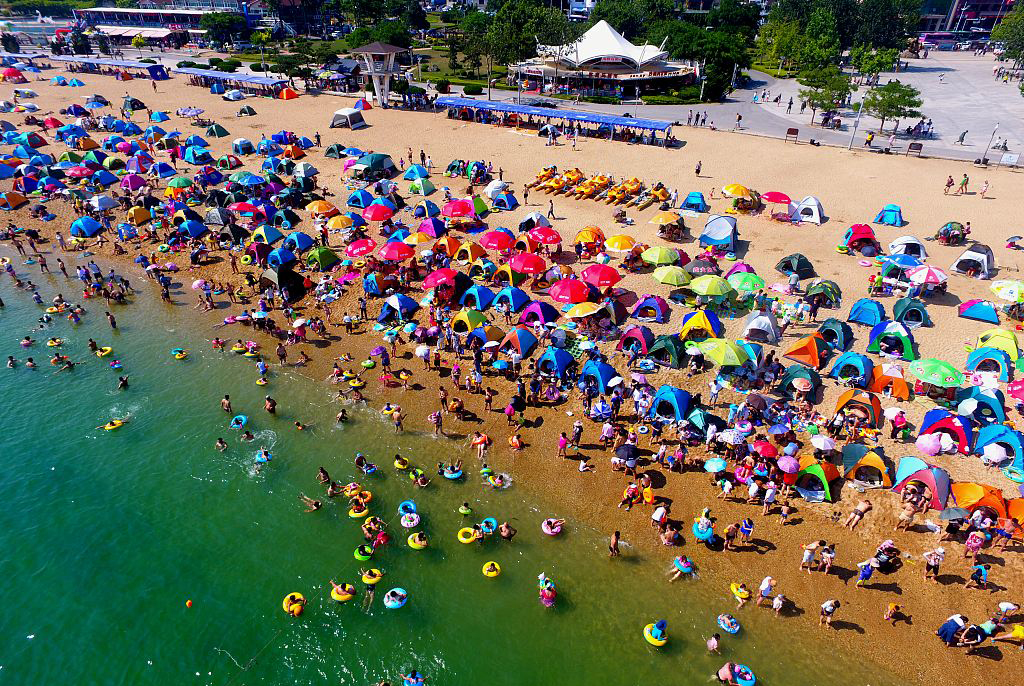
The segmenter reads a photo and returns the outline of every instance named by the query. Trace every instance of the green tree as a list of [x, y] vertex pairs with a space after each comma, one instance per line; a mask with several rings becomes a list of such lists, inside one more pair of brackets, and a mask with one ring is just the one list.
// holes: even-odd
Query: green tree
[[834, 16], [826, 8], [816, 8], [808, 19], [807, 25], [804, 31], [803, 44], [800, 50], [800, 61], [803, 68], [812, 69], [824, 67], [837, 62], [840, 52], [840, 45]]
[[271, 39], [271, 35], [269, 31], [253, 31], [250, 35], [249, 39], [252, 44], [260, 50], [261, 58], [261, 67], [266, 74], [267, 65], [265, 55], [265, 50]]
[[203, 15], [200, 19], [200, 28], [206, 30], [213, 42], [225, 43], [231, 40], [232, 35], [242, 31], [246, 27], [245, 19], [238, 14], [223, 12], [212, 12]]
[[78, 29], [72, 31], [70, 41], [71, 54], [80, 55], [88, 55], [92, 54], [92, 48], [88, 37]]
[[[646, 35], [652, 23], [674, 18], [674, 6], [672, 0], [598, 0], [590, 15], [590, 25], [603, 20], [628, 39], [633, 40]], [[724, 0], [729, 3], [735, 0]]]
[[404, 0], [401, 12], [396, 16], [408, 27], [419, 31], [428, 29], [430, 25], [427, 15], [421, 4], [415, 0]]
[[1017, 3], [1011, 12], [1005, 16], [1001, 22], [993, 28], [991, 35], [993, 41], [1003, 42], [1005, 47], [1005, 56], [1015, 62], [1020, 62], [1024, 57], [1024, 3]]
[[903, 51], [907, 46], [909, 36], [916, 32], [920, 19], [922, 0], [862, 0], [857, 19], [857, 30], [854, 36], [855, 42], [872, 45], [878, 48], [895, 48]]
[[490, 46], [488, 38], [488, 32], [491, 22], [490, 15], [477, 11], [472, 11], [467, 13], [459, 23], [459, 27], [462, 35], [460, 48], [465, 57], [467, 66], [473, 69], [475, 77], [485, 58], [490, 58]]
[[131, 40], [131, 45], [135, 48], [140, 51], [146, 46], [146, 39], [140, 35], [135, 35]]
[[495, 63], [507, 65], [528, 59], [536, 55], [537, 42], [544, 45], [563, 45], [576, 39], [585, 25], [578, 23], [570, 24], [565, 14], [554, 8], [542, 6], [537, 0], [506, 0], [494, 16], [488, 31], [488, 43]]
[[115, 0], [115, 7], [120, 8], [134, 9], [138, 9], [140, 5], [138, 0]]
[[761, 28], [755, 41], [755, 51], [761, 61], [772, 64], [784, 62], [797, 61], [803, 44], [803, 37], [799, 22], [795, 20], [785, 20], [778, 18], [773, 18], [766, 22]]
[[915, 88], [897, 81], [892, 81], [868, 91], [865, 97], [863, 106], [865, 111], [879, 118], [880, 122], [879, 131], [881, 132], [886, 121], [891, 119], [896, 120], [894, 128], [898, 129], [900, 119], [911, 117], [916, 118], [921, 116], [919, 109], [923, 102], [919, 96], [920, 92]]
[[899, 52], [895, 49], [888, 49], [876, 50], [867, 45], [857, 45], [850, 49], [850, 64], [860, 73], [872, 77], [892, 69], [898, 57]]
[[20, 52], [20, 45], [15, 35], [7, 32], [0, 33], [0, 46], [2, 46], [3, 50], [10, 53], [16, 53]]
[[357, 48], [372, 42], [374, 40], [372, 28], [366, 27], [358, 27], [346, 36], [346, 43], [349, 50], [353, 50]]
[[819, 109], [827, 110], [841, 105], [856, 88], [852, 83], [850, 77], [841, 71], [837, 66], [830, 65], [804, 71], [796, 80], [805, 88], [799, 89], [799, 97], [808, 103], [812, 110], [811, 121], [813, 121]]
[[110, 55], [111, 53], [110, 45], [108, 35], [101, 33], [95, 35], [96, 45], [99, 52], [104, 55]]
[[706, 25], [716, 29], [720, 29], [741, 34], [750, 40], [754, 37], [760, 22], [760, 6], [756, 4], [739, 0], [721, 0], [721, 2], [708, 13]]
[[348, 11], [357, 22], [364, 25], [370, 25], [384, 18], [385, 5], [379, 0], [348, 0]]
[[859, 19], [859, 5], [858, 0], [815, 0], [815, 8], [825, 9], [831, 13], [835, 20], [835, 28], [840, 44], [840, 48], [844, 50], [849, 48], [853, 45]]
[[400, 47], [407, 48], [411, 47], [411, 37], [403, 23], [399, 21], [384, 21], [376, 25], [373, 30], [373, 36], [374, 40], [384, 43]]
[[731, 86], [734, 70], [750, 67], [750, 52], [747, 48], [748, 40], [742, 33], [719, 30], [709, 31], [686, 21], [676, 20], [654, 22], [647, 35], [647, 41], [658, 44], [665, 40], [665, 50], [674, 58], [695, 60], [700, 62], [703, 70], [703, 97], [705, 101], [718, 101], [727, 93]]

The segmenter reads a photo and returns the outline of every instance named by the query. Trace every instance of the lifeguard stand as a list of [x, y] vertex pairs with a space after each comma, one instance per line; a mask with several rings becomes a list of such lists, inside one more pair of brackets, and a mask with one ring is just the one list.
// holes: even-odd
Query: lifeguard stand
[[389, 106], [390, 86], [390, 80], [392, 76], [402, 76], [403, 72], [402, 68], [396, 64], [396, 56], [409, 51], [407, 49], [379, 42], [374, 42], [358, 48], [352, 51], [353, 55], [362, 59], [364, 74], [372, 81], [378, 105], [385, 108]]

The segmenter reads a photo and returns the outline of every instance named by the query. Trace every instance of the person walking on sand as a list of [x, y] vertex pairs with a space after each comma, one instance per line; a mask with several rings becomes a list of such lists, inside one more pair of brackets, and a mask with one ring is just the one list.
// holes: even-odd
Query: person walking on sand
[[700, 177], [701, 172], [702, 168], [702, 162], [703, 161], [699, 160], [698, 161], [695, 168], [695, 176]]
[[945, 551], [942, 546], [938, 546], [933, 550], [925, 552], [922, 557], [924, 558], [926, 564], [924, 576], [925, 580], [929, 580], [934, 583], [938, 583], [937, 579], [940, 569], [945, 557]]
[[952, 176], [953, 175], [949, 175], [945, 183], [944, 190], [944, 195], [948, 195], [951, 189], [953, 189], [955, 182]]
[[839, 599], [830, 599], [821, 604], [819, 623], [819, 626], [825, 626], [831, 629], [832, 620], [835, 613], [841, 606]]
[[980, 192], [980, 196], [982, 199], [986, 199], [986, 195], [989, 189], [989, 184], [988, 180], [985, 180], [981, 188]]
[[766, 602], [770, 601], [776, 584], [774, 578], [770, 576], [766, 576], [762, 581], [759, 587], [759, 593], [755, 605], [761, 607]]
[[549, 200], [549, 208], [547, 214], [547, 218], [552, 219], [556, 218], [555, 217], [554, 209], [553, 204], [553, 200]]
[[819, 548], [823, 548], [826, 544], [826, 540], [820, 540], [802, 546], [802, 560], [797, 570], [802, 570], [806, 568], [809, 575], [817, 566], [815, 558], [816, 552]]
[[967, 173], [964, 173], [962, 178], [959, 184], [957, 189], [956, 194], [961, 195], [966, 194], [968, 190], [969, 178]]

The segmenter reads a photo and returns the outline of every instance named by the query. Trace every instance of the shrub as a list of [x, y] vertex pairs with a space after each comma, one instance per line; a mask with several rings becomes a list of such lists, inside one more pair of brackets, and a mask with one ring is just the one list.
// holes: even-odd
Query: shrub
[[237, 68], [242, 66], [242, 62], [235, 58], [231, 58], [226, 60], [223, 60], [223, 64], [231, 65]]
[[157, 64], [157, 61], [153, 59], [149, 58], [145, 58], [139, 61], [141, 62], [151, 64]]
[[208, 63], [210, 66], [215, 67], [224, 61], [220, 58], [214, 57], [213, 58], [209, 58]]
[[482, 86], [475, 84], [470, 84], [463, 87], [464, 94], [469, 95], [478, 95], [482, 94], [483, 90]]
[[216, 70], [229, 73], [233, 73], [237, 70], [236, 66], [222, 62], [222, 63], [216, 66]]
[[194, 68], [198, 65], [196, 62], [189, 60], [182, 60], [184, 61], [179, 61], [176, 65], [177, 68]]
[[446, 94], [450, 92], [451, 81], [445, 79], [441, 79], [436, 83], [436, 88], [439, 93]]

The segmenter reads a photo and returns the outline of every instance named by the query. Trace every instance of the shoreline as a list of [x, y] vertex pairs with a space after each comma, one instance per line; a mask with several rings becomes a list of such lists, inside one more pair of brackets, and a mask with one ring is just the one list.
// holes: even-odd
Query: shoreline
[[[843, 611], [840, 617], [864, 629], [864, 633], [853, 630], [824, 634], [830, 636], [829, 645], [838, 646], [836, 640], [843, 641], [842, 648], [866, 656], [905, 678], [934, 678], [947, 673], [942, 664], [949, 653], [931, 633], [949, 613], [962, 610], [973, 617], [980, 616], [983, 607], [991, 607], [998, 599], [974, 592], [966, 592], [966, 603], [958, 586], [935, 589], [919, 580], [913, 565], [909, 565], [894, 578], [905, 583], [904, 597], [926, 597], [928, 602], [914, 608], [914, 627], [900, 626], [891, 630], [880, 619], [890, 595], [867, 590], [852, 590], [846, 583], [842, 588]], [[652, 540], [647, 517], [650, 511], [638, 507], [628, 515], [628, 525], [623, 522], [621, 512], [614, 508], [622, 481], [621, 474], [610, 472], [600, 460], [609, 454], [585, 446], [584, 450], [593, 455], [599, 471], [577, 475], [574, 460], [568, 464], [548, 459], [552, 439], [560, 431], [569, 429], [574, 417], [566, 417], [562, 411], [544, 412], [542, 428], [523, 434], [528, 443], [532, 443], [518, 459], [509, 457], [504, 446], [503, 414], [497, 411], [483, 421], [484, 431], [492, 427], [495, 446], [492, 455], [493, 464], [509, 472], [529, 490], [548, 490], [581, 520], [608, 534], [613, 527], [623, 530], [625, 537], [654, 559], [660, 546]], [[819, 537], [823, 527], [827, 526], [830, 513], [824, 512], [829, 506], [815, 507], [796, 502], [799, 517], [812, 521], [812, 527], [788, 526], [784, 531], [774, 523], [763, 524], [759, 516], [754, 517], [760, 529], [768, 529], [770, 542], [779, 549], [756, 555], [720, 553], [710, 556], [695, 548], [687, 527], [683, 528], [683, 537], [687, 542], [679, 551], [697, 558], [714, 588], [721, 586], [723, 602], [728, 602], [728, 582], [733, 579], [745, 581], [748, 586], [756, 585], [760, 577], [769, 572], [780, 580], [780, 592], [797, 602], [807, 615], [802, 621], [807, 631], [815, 631], [813, 607], [838, 590], [833, 583], [822, 588], [820, 575], [809, 576], [794, 569], [799, 560], [799, 544]], [[709, 480], [703, 473], [667, 474], [667, 485], [657, 490], [657, 495], [672, 498], [677, 502], [673, 515], [684, 521], [697, 514], [704, 505], [710, 504], [722, 525], [754, 512], [753, 508], [736, 503], [722, 504], [713, 499], [715, 492], [711, 484], [701, 488], [701, 481]], [[838, 567], [849, 570], [856, 561], [871, 554], [875, 544], [868, 541], [888, 538], [893, 517], [891, 497], [886, 497], [869, 516], [857, 533], [851, 534], [846, 530], [827, 530], [824, 537], [839, 544]], [[429, 431], [424, 418], [427, 413], [436, 407], [436, 377], [430, 376], [426, 395], [414, 398], [398, 389], [390, 391], [388, 397], [377, 395], [372, 384], [365, 393], [380, 405], [386, 400], [397, 399], [406, 412], [409, 428]], [[463, 134], [459, 122], [438, 126], [439, 122], [446, 121], [443, 114], [436, 114], [426, 127], [448, 131], [452, 138], [495, 133], [490, 127], [477, 124]], [[315, 346], [305, 346], [315, 359], [311, 366], [297, 371], [320, 383], [328, 374], [331, 361], [318, 354]], [[959, 663], [965, 672], [979, 680], [990, 677], [988, 661], [966, 659]], [[537, 150], [537, 157], [520, 163], [514, 172], [510, 169], [505, 175], [520, 184], [531, 178], [524, 175], [525, 168], [540, 168], [539, 154], [549, 151]], [[65, 230], [67, 223], [62, 218], [49, 224], [28, 221], [25, 226], [36, 226], [49, 235], [56, 230]], [[674, 382], [681, 385], [681, 374], [661, 371], [650, 376], [651, 383]], [[405, 117], [422, 118], [430, 115], [396, 112], [378, 113], [377, 117], [401, 122]], [[425, 375], [406, 349], [403, 362], [408, 361], [414, 373], [413, 382], [419, 382]], [[572, 207], [575, 214], [586, 202], [557, 199], [561, 208]], [[188, 307], [189, 292], [186, 284], [194, 277], [186, 271], [178, 274], [184, 281], [182, 294]], [[741, 238], [756, 237], [757, 231], [748, 231], [750, 220], [741, 218]], [[845, 513], [852, 504], [851, 491], [847, 490], [837, 506]], [[913, 666], [901, 657], [911, 654], [933, 657]], [[596, 170], [603, 160], [580, 161], [579, 166], [588, 172]], [[918, 537], [912, 545], [900, 545], [916, 554], [928, 544]], [[103, 257], [136, 269], [131, 263], [133, 252], [123, 258]], [[357, 337], [364, 342], [355, 345], [366, 352], [374, 343], [363, 334]], [[1012, 568], [1020, 570], [1020, 561], [1008, 559], [1000, 578]], [[615, 153], [617, 149], [604, 149], [604, 145], [624, 146], [618, 143], [597, 143], [597, 153]], [[229, 328], [212, 332], [231, 340], [237, 328]], [[636, 233], [647, 229], [639, 218], [636, 226], [623, 228], [627, 232]], [[891, 455], [914, 452], [910, 445], [892, 448]], [[478, 400], [470, 401], [466, 396], [468, 408], [478, 412], [483, 404]], [[588, 422], [584, 442], [588, 445], [595, 431]], [[327, 161], [318, 156], [311, 158], [318, 168], [324, 169]], [[532, 139], [533, 145], [521, 146], [531, 150], [542, 147], [542, 141]], [[835, 233], [840, 227], [830, 223], [820, 229]], [[858, 296], [851, 292], [846, 297], [843, 310]], [[592, 220], [597, 214], [579, 212], [583, 221]], [[559, 410], [570, 407], [578, 414], [579, 405], [574, 400]], [[395, 145], [389, 150], [397, 156], [405, 145]], [[788, 250], [808, 250], [813, 246], [800, 244]], [[557, 221], [556, 226], [565, 236], [569, 228]], [[213, 142], [212, 147], [220, 150], [226, 138]], [[563, 148], [550, 152], [565, 157], [569, 153]], [[1011, 183], [1004, 173], [1001, 185], [1007, 188]], [[437, 166], [444, 166], [447, 158], [434, 159]], [[708, 380], [703, 375], [698, 381], [697, 390]], [[238, 125], [224, 120], [228, 128], [237, 129]], [[847, 597], [853, 594], [857, 601], [847, 604]], [[508, 164], [509, 160], [496, 158], [495, 167], [501, 162]], [[101, 83], [105, 93], [113, 89], [105, 83]], [[272, 345], [262, 349], [272, 357]], [[811, 329], [804, 327], [795, 330], [806, 334]], [[946, 566], [952, 568], [956, 564], [951, 557]], [[223, 280], [214, 268], [214, 279]], [[528, 418], [535, 418], [535, 410], [527, 413]], [[300, 231], [310, 229], [304, 224], [299, 224]], [[23, 220], [23, 212], [11, 216]], [[146, 98], [145, 91], [136, 92], [141, 98]], [[821, 411], [828, 411], [826, 398]], [[356, 136], [345, 132], [349, 141]], [[617, 175], [628, 171], [616, 168]], [[893, 443], [885, 440], [886, 447], [893, 447]], [[727, 324], [732, 331], [737, 322]], [[257, 107], [264, 101], [252, 100]], [[587, 143], [588, 152], [596, 146]], [[898, 539], [901, 543], [909, 539], [905, 536]], [[679, 320], [672, 320], [671, 326], [675, 327]], [[206, 94], [207, 100], [216, 101], [213, 97]], [[348, 337], [342, 337], [343, 344], [348, 343]], [[503, 396], [509, 387], [503, 384]], [[666, 550], [665, 566], [670, 558]], [[519, 465], [528, 466], [529, 470], [520, 469]], [[692, 250], [688, 243], [681, 248]], [[780, 247], [778, 256], [786, 254]], [[218, 317], [216, 309], [210, 319]], [[66, 204], [57, 208], [71, 209]], [[345, 302], [353, 302], [351, 294]], [[1009, 191], [1004, 189], [1003, 196], [1008, 196]], [[936, 164], [926, 160], [922, 164]], [[788, 337], [786, 344], [795, 339]], [[340, 311], [335, 308], [336, 319]], [[634, 154], [638, 151], [626, 149]]]

